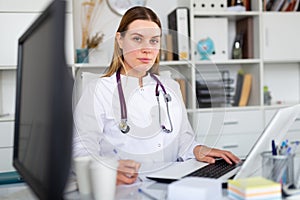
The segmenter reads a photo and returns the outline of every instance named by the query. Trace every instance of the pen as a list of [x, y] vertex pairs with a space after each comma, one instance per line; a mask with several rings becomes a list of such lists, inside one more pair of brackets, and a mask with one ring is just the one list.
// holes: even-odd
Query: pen
[[272, 155], [277, 155], [277, 152], [275, 142], [276, 141], [272, 140]]
[[143, 194], [145, 196], [152, 200], [158, 200], [158, 199], [154, 197], [140, 188], [139, 187], [138, 192], [139, 192]]

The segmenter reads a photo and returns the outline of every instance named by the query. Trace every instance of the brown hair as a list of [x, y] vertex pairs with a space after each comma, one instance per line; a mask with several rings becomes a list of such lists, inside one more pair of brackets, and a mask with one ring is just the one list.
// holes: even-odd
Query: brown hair
[[[161, 23], [157, 15], [150, 9], [146, 7], [139, 6], [135, 6], [126, 11], [122, 18], [118, 28], [117, 31], [124, 35], [126, 33], [124, 32], [128, 30], [128, 27], [133, 21], [138, 20], [146, 20], [154, 22], [158, 25], [161, 30]], [[122, 66], [124, 66], [124, 59], [123, 55], [122, 50], [119, 46], [117, 41], [115, 37], [114, 50], [112, 60], [110, 65], [105, 75], [103, 76], [107, 77], [111, 76], [114, 73]], [[160, 51], [157, 57], [153, 66], [151, 67], [150, 72], [155, 74], [159, 74], [159, 59]]]

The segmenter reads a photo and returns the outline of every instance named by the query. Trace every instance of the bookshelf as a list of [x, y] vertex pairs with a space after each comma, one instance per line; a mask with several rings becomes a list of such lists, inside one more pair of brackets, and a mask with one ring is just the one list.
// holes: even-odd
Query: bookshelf
[[[205, 71], [209, 68], [214, 68], [218, 70], [228, 70], [235, 80], [237, 72], [242, 69], [246, 73], [252, 74], [252, 83], [250, 97], [247, 106], [235, 106], [208, 108], [203, 109], [198, 107], [197, 98], [188, 95], [189, 100], [188, 111], [192, 125], [198, 136], [198, 141], [217, 147], [228, 149], [241, 156], [246, 155], [248, 150], [258, 137], [269, 120], [270, 115], [274, 114], [277, 109], [286, 106], [300, 103], [300, 57], [299, 53], [300, 43], [299, 37], [300, 31], [299, 24], [300, 16], [300, 12], [270, 12], [264, 11], [264, 5], [262, 1], [251, 1], [251, 10], [239, 12], [227, 11], [196, 11], [193, 9], [195, 1], [191, 0], [184, 3], [179, 4], [179, 6], [186, 6], [190, 8], [191, 59], [189, 65], [193, 66], [189, 78], [191, 87], [189, 89], [195, 91], [196, 87], [197, 73]], [[222, 60], [203, 61], [199, 60], [195, 43], [199, 40], [197, 33], [199, 28], [196, 20], [204, 18], [213, 21], [219, 18], [224, 18], [228, 19], [227, 38], [228, 52], [231, 52], [235, 34], [236, 34], [236, 22], [241, 19], [252, 18], [253, 24], [253, 57], [246, 59], [232, 59], [228, 53], [228, 59]], [[268, 86], [272, 97], [272, 101], [270, 106], [264, 105], [264, 94], [263, 89], [266, 84]], [[299, 140], [300, 138], [294, 135], [290, 137]], [[222, 28], [215, 30], [222, 34]], [[245, 124], [254, 123], [251, 128]], [[244, 127], [239, 126], [244, 123]], [[225, 123], [229, 121], [233, 123]]]

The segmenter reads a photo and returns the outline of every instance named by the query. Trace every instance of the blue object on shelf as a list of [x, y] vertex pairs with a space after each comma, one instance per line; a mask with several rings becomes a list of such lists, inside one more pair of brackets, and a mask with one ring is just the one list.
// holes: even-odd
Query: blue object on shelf
[[200, 40], [197, 45], [197, 49], [201, 57], [201, 60], [210, 60], [209, 56], [215, 54], [215, 48], [213, 40], [209, 37], [206, 38], [201, 40]]
[[88, 48], [85, 48], [81, 49], [76, 49], [76, 63], [89, 63], [89, 50]]
[[8, 172], [4, 172], [0, 173], [0, 185], [5, 184], [20, 183], [24, 182], [24, 181], [21, 176], [20, 176], [18, 172], [14, 171], [10, 171]]

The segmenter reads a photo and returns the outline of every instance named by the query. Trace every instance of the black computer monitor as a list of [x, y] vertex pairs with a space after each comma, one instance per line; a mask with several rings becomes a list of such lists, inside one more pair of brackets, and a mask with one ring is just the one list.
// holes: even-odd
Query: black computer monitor
[[14, 142], [13, 165], [22, 177], [39, 199], [62, 199], [64, 189], [69, 173], [71, 163], [72, 143], [72, 96], [73, 78], [66, 64], [65, 57], [65, 28], [66, 2], [61, 0], [57, 0], [52, 2], [19, 39], [18, 44], [17, 85], [16, 96], [15, 125]]

